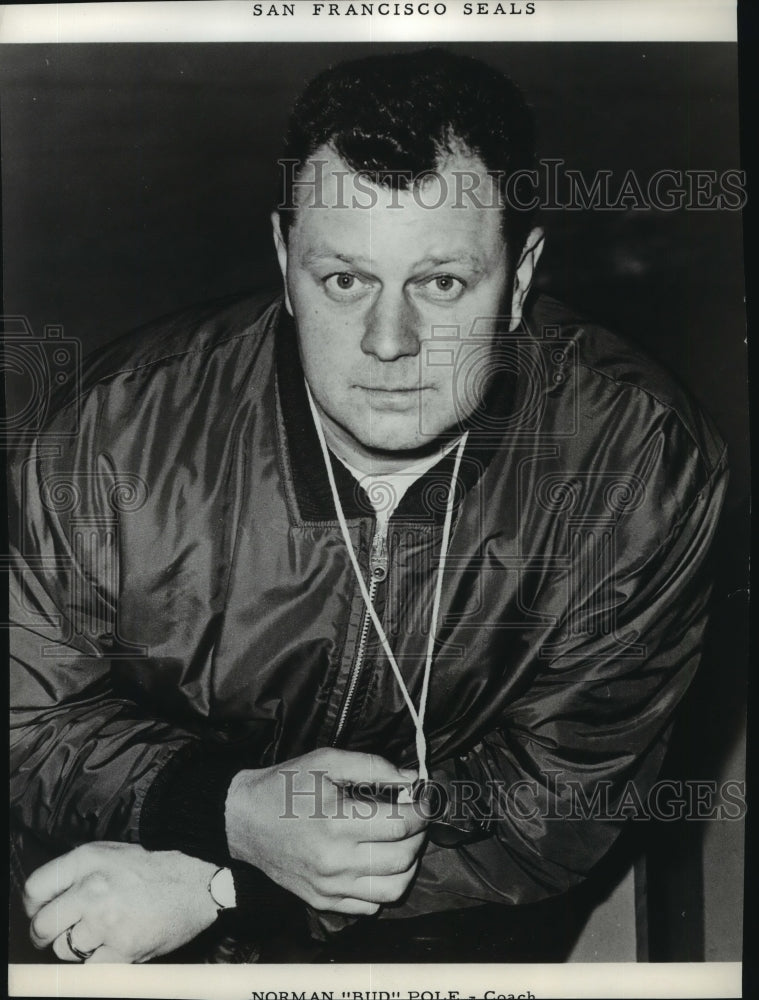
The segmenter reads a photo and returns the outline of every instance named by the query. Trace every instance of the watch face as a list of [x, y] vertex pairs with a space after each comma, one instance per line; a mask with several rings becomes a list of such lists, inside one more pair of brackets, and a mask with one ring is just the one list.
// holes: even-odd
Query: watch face
[[236, 906], [236, 896], [233, 877], [230, 869], [224, 868], [220, 868], [214, 874], [209, 883], [208, 890], [214, 902], [220, 910], [232, 908]]

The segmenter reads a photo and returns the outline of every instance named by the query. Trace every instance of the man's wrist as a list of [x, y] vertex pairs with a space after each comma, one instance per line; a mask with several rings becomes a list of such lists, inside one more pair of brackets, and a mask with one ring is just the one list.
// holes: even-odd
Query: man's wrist
[[[230, 859], [257, 865], [256, 837], [255, 820], [260, 817], [261, 809], [252, 809], [252, 801], [256, 794], [256, 787], [269, 768], [240, 770], [232, 777], [228, 787], [224, 807], [224, 821], [228, 852]], [[276, 831], [269, 831], [269, 836], [274, 836]]]

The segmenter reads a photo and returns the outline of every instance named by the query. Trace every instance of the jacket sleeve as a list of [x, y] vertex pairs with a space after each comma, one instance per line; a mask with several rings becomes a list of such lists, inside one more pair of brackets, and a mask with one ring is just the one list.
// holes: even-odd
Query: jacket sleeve
[[458, 842], [447, 848], [433, 825], [429, 843], [412, 890], [402, 906], [387, 911], [386, 916], [406, 916], [481, 902], [530, 903], [562, 892], [582, 880], [612, 845], [629, 815], [650, 814], [649, 796], [663, 759], [674, 712], [697, 668], [706, 621], [710, 581], [705, 562], [716, 528], [727, 479], [725, 452], [709, 476], [681, 488], [679, 514], [651, 541], [662, 494], [651, 488], [639, 508], [617, 523], [614, 556], [600, 576], [597, 571], [583, 578], [548, 644], [543, 647], [530, 684], [508, 709], [500, 727], [487, 733], [466, 754], [436, 763], [430, 776], [447, 790], [448, 808], [440, 818], [444, 835], [459, 826]]
[[[224, 803], [231, 776], [247, 764], [243, 753], [167, 718], [156, 716], [113, 686], [113, 668], [120, 658], [145, 654], [127, 647], [118, 637], [119, 550], [115, 541], [119, 516], [139, 503], [140, 481], [116, 472], [106, 450], [92, 445], [99, 408], [93, 404], [91, 414], [85, 413], [74, 444], [65, 444], [65, 436], [38, 441], [13, 467], [10, 492], [11, 544], [7, 561], [10, 589], [11, 818], [59, 851], [96, 838], [140, 843], [149, 848], [177, 849], [221, 863], [228, 861], [224, 821]], [[61, 420], [56, 429], [67, 430]]]

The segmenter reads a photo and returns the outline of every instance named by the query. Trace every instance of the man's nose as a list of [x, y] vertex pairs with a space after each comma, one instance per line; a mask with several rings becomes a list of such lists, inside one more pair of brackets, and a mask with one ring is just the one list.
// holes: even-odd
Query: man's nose
[[384, 288], [372, 305], [366, 316], [364, 335], [361, 342], [362, 351], [384, 362], [390, 362], [405, 356], [417, 356], [420, 350], [419, 317], [415, 308], [407, 299], [403, 292], [394, 293]]

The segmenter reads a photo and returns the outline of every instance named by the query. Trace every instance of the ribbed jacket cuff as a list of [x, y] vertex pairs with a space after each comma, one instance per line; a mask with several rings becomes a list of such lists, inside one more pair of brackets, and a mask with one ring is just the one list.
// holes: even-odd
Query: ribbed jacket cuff
[[290, 908], [298, 902], [297, 897], [272, 880], [259, 869], [248, 865], [232, 868], [236, 899], [236, 909], [242, 913], [263, 915], [268, 920]]
[[225, 803], [232, 779], [244, 766], [238, 753], [233, 754], [203, 750], [194, 747], [177, 754], [162, 768], [146, 794], [141, 813], [139, 834], [141, 845], [150, 850], [174, 850], [228, 867], [232, 860], [228, 850], [225, 821]]

